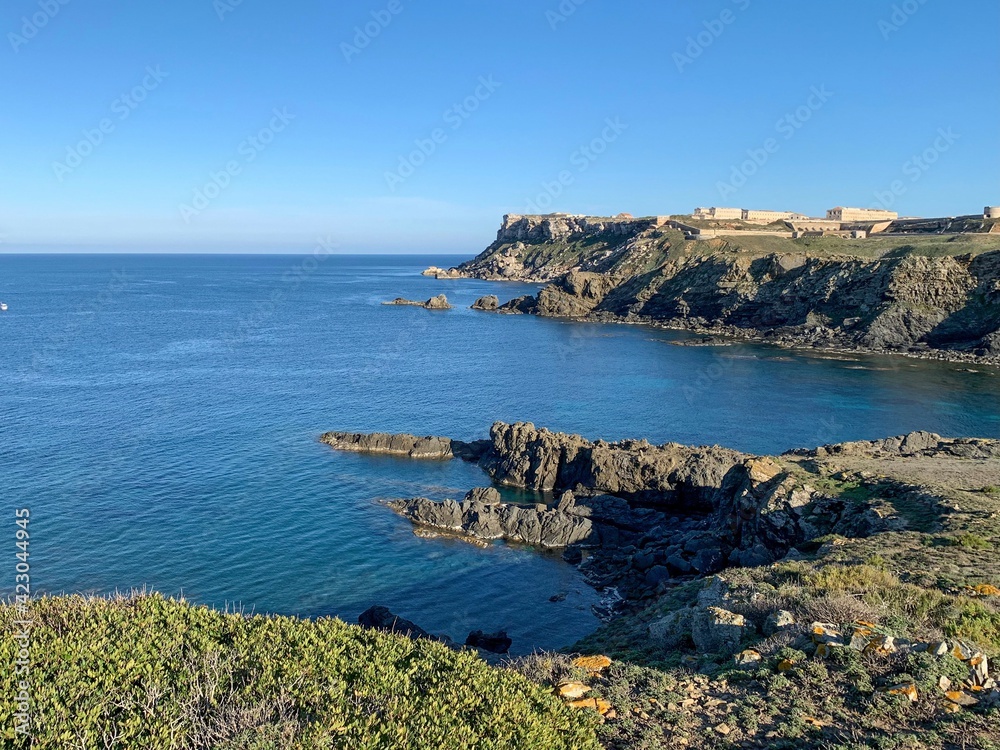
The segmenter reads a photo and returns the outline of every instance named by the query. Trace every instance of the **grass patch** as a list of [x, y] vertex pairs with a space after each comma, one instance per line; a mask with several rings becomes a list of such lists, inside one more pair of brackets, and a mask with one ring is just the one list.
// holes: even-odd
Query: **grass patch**
[[989, 550], [993, 549], [993, 544], [985, 538], [975, 533], [968, 532], [958, 536], [945, 538], [944, 543], [945, 546], [956, 546], [968, 549], [983, 550]]
[[[113, 599], [59, 597], [38, 599], [31, 606], [32, 748], [102, 747], [251, 748], [597, 748], [593, 715], [568, 709], [555, 697], [511, 670], [492, 668], [471, 652], [456, 652], [434, 641], [417, 641], [350, 626], [336, 619], [305, 619], [227, 614], [154, 595]], [[16, 613], [10, 604], [0, 605], [0, 658], [6, 666], [15, 663]], [[30, 743], [15, 736], [11, 700], [0, 704], [3, 746], [26, 749]], [[0, 672], [0, 690], [9, 697], [17, 693], [13, 669]]]

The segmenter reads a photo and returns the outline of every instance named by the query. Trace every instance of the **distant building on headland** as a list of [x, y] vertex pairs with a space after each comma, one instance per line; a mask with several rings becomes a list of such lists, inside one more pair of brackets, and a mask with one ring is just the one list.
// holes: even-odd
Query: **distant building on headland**
[[808, 218], [805, 215], [793, 212], [789, 212], [766, 210], [743, 210], [743, 220], [751, 223], [768, 224], [778, 221], [783, 221]]
[[849, 222], [892, 221], [898, 219], [898, 213], [881, 209], [852, 208], [842, 207], [837, 207], [827, 211], [827, 221]]
[[804, 215], [792, 212], [718, 207], [705, 208], [704, 206], [694, 209], [693, 218], [709, 220], [742, 220], [750, 223], [765, 224], [799, 218], [806, 218]]
[[743, 210], [739, 208], [724, 208], [720, 207], [702, 208], [701, 207], [694, 209], [693, 218], [703, 219], [728, 220], [742, 220]]
[[984, 219], [1000, 219], [1000, 206], [986, 206], [984, 209]]

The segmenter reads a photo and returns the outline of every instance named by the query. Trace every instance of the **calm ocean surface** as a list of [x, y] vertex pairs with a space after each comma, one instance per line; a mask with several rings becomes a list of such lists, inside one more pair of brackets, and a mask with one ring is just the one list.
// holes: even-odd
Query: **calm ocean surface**
[[[508, 629], [518, 652], [568, 645], [598, 624], [589, 608], [598, 598], [559, 557], [499, 545], [483, 550], [458, 541], [425, 540], [376, 501], [397, 496], [458, 497], [487, 481], [479, 469], [458, 462], [432, 463], [336, 454], [315, 440], [325, 430], [403, 431], [471, 439], [484, 437], [493, 420], [524, 420], [597, 438], [644, 437], [656, 442], [717, 443], [757, 453], [927, 429], [947, 434], [1000, 437], [1000, 381], [996, 370], [883, 358], [828, 359], [751, 346], [715, 349], [672, 346], [679, 335], [637, 327], [590, 325], [468, 311], [476, 297], [495, 292], [503, 300], [535, 290], [530, 285], [424, 279], [418, 272], [431, 264], [452, 265], [456, 258], [331, 256], [316, 265], [288, 256], [0, 256], [0, 297], [11, 309], [0, 315], [0, 506], [6, 542], [13, 550], [14, 508], [30, 506], [32, 581], [38, 592], [106, 592], [145, 586], [213, 606], [308, 616], [335, 615], [351, 621], [370, 604], [383, 604], [431, 631], [463, 639], [470, 629]], [[380, 305], [398, 295], [422, 300], [443, 291], [457, 308], [447, 313]], [[0, 576], [0, 594], [13, 593], [13, 563]]]

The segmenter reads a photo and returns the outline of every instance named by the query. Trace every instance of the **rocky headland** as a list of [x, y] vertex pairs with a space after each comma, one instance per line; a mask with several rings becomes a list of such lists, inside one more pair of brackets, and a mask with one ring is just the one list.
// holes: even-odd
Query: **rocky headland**
[[[457, 534], [479, 542], [496, 539], [558, 550], [606, 595], [600, 613], [608, 623], [571, 649], [589, 656], [545, 654], [514, 661], [512, 667], [549, 688], [572, 707], [592, 709], [603, 717], [598, 733], [605, 747], [647, 747], [650, 736], [665, 746], [854, 748], [851, 738], [865, 737], [866, 746], [924, 748], [985, 747], [1000, 737], [995, 721], [1000, 704], [996, 659], [1000, 651], [1000, 440], [943, 437], [928, 432], [794, 450], [778, 456], [755, 456], [715, 446], [654, 445], [642, 440], [596, 441], [522, 424], [496, 423], [488, 440], [466, 443], [439, 438], [353, 434], [325, 441], [334, 447], [413, 457], [459, 457], [479, 464], [493, 483], [470, 491], [463, 500], [404, 499], [388, 503], [424, 536]], [[506, 486], [542, 493], [538, 504], [505, 503], [501, 490]], [[499, 650], [506, 646], [505, 634], [470, 633], [467, 644]], [[379, 610], [375, 626], [420, 634], [414, 625]]]
[[441, 279], [466, 278], [547, 283], [539, 293], [482, 310], [597, 321], [651, 324], [703, 334], [702, 343], [747, 339], [791, 347], [902, 354], [921, 357], [1000, 363], [1000, 235], [993, 233], [847, 239], [831, 237], [788, 239], [744, 231], [709, 240], [690, 240], [659, 218], [633, 219], [566, 216], [506, 216], [494, 243], [476, 258], [451, 269], [429, 269], [426, 273]]

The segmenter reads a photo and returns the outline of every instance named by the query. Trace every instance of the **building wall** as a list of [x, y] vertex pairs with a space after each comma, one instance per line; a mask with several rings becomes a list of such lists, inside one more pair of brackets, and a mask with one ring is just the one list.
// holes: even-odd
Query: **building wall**
[[837, 207], [827, 211], [827, 220], [846, 222], [893, 220], [898, 218], [898, 213], [879, 209], [850, 208], [842, 207]]
[[807, 233], [833, 231], [839, 231], [841, 228], [841, 222], [837, 221], [817, 219], [809, 219], [804, 221], [796, 220], [792, 220], [787, 222], [797, 233]]
[[742, 218], [747, 221], [756, 223], [767, 224], [775, 221], [779, 221], [791, 219], [795, 214], [788, 212], [765, 210], [744, 210]]
[[737, 208], [715, 207], [709, 208], [696, 208], [693, 215], [695, 218], [723, 220], [742, 219], [743, 215], [743, 209]]
[[990, 219], [1000, 219], [1000, 206], [987, 206], [984, 210], [984, 217]]

